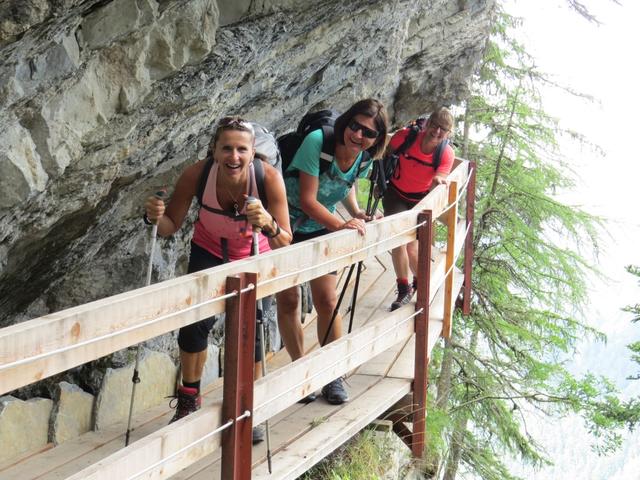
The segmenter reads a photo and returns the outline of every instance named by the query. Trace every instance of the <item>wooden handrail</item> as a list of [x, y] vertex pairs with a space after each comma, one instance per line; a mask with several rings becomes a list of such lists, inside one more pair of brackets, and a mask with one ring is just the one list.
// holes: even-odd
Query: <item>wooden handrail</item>
[[[431, 209], [435, 218], [445, 209], [448, 201], [446, 185], [439, 185], [412, 210], [366, 224], [367, 234], [363, 237], [352, 231], [340, 231], [312, 240], [274, 251], [259, 257], [234, 262], [103, 299], [0, 329], [0, 395], [20, 387], [182, 327], [223, 311], [225, 302], [211, 300], [224, 294], [226, 277], [246, 271], [257, 272], [259, 280], [257, 296], [261, 298], [357, 262], [371, 258], [417, 238], [415, 227], [418, 214], [423, 209]], [[464, 185], [468, 175], [467, 161], [461, 161], [451, 173], [449, 179]]]

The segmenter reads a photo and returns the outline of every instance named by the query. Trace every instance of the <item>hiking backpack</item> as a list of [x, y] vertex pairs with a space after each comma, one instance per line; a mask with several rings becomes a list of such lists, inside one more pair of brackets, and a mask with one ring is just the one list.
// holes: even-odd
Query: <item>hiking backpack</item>
[[[251, 122], [255, 133], [255, 145], [256, 155], [253, 160], [254, 170], [258, 194], [265, 209], [268, 209], [268, 201], [265, 188], [263, 160], [268, 163], [282, 173], [282, 159], [277, 142], [273, 134], [263, 126], [255, 122]], [[200, 206], [203, 205], [202, 199], [208, 176], [213, 163], [213, 156], [208, 153], [206, 164], [200, 177], [197, 192], [197, 199]]]
[[[314, 130], [321, 129], [323, 137], [323, 142], [320, 155], [319, 174], [321, 175], [329, 170], [335, 153], [335, 141], [334, 130], [335, 120], [339, 117], [338, 113], [333, 110], [322, 110], [320, 111], [308, 113], [303, 116], [295, 131], [289, 132], [284, 134], [277, 139], [278, 146], [282, 157], [282, 168], [283, 176], [288, 177], [290, 176], [297, 177], [300, 172], [296, 169], [289, 170], [289, 166], [307, 134]], [[362, 171], [368, 168], [370, 157], [369, 153], [364, 150], [356, 175], [357, 178]]]
[[[392, 178], [399, 178], [400, 173], [399, 168], [399, 157], [409, 149], [413, 145], [421, 131], [425, 129], [427, 122], [427, 117], [420, 117], [410, 123], [404, 128], [410, 130], [402, 144], [392, 152], [386, 155], [379, 161], [374, 163], [373, 169], [371, 177], [376, 184], [381, 195], [385, 193], [389, 183]], [[444, 139], [435, 149], [432, 159], [432, 163], [428, 163], [412, 158], [413, 160], [425, 165], [431, 166], [435, 173], [440, 165], [446, 147], [449, 143], [449, 139]]]

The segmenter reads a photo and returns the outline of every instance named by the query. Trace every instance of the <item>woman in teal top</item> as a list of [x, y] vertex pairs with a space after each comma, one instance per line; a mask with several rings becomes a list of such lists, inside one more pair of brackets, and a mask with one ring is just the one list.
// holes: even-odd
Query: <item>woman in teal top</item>
[[[354, 229], [364, 236], [366, 213], [357, 205], [355, 179], [366, 177], [371, 164], [371, 159], [379, 157], [383, 152], [388, 128], [388, 118], [384, 106], [378, 100], [366, 99], [357, 102], [336, 120], [334, 128], [335, 148], [331, 166], [321, 174], [320, 157], [323, 140], [323, 130], [316, 130], [308, 133], [286, 172], [297, 170], [298, 175], [285, 175], [285, 179], [291, 224], [295, 230], [292, 243], [300, 242], [342, 229]], [[304, 352], [302, 327], [299, 321], [299, 289], [294, 287], [278, 294], [278, 321], [281, 334], [289, 355], [295, 360], [303, 356]], [[325, 338], [337, 300], [336, 292], [337, 276], [333, 272], [310, 281], [313, 302], [318, 315], [317, 331], [320, 342]], [[330, 404], [341, 404], [348, 400], [342, 379], [338, 378], [324, 387], [322, 393]], [[342, 331], [341, 317], [337, 316], [327, 337], [327, 344], [341, 337]], [[334, 214], [338, 202], [342, 202], [352, 218], [345, 221]], [[303, 400], [307, 402], [315, 399], [315, 393]]]

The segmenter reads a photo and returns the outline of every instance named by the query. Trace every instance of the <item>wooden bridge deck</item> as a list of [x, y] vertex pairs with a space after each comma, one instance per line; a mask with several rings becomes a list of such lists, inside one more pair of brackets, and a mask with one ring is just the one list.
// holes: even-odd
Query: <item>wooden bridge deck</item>
[[[306, 405], [294, 404], [270, 420], [273, 474], [268, 474], [266, 458], [266, 441], [253, 447], [253, 478], [288, 479], [296, 478], [357, 433], [411, 391], [411, 382], [413, 378], [414, 344], [412, 339], [400, 343], [351, 372], [346, 379], [350, 401], [340, 406], [329, 405], [320, 397], [314, 402]], [[50, 480], [66, 478], [120, 450], [124, 444], [125, 425], [119, 424], [103, 430], [91, 432], [56, 447], [35, 453], [0, 470], [2, 480]], [[366, 262], [361, 278], [354, 325], [354, 330], [369, 322], [388, 315], [388, 307], [394, 297], [395, 280], [389, 256], [385, 255]], [[173, 413], [165, 404], [137, 416], [132, 437], [132, 443], [166, 426]], [[199, 480], [220, 478], [220, 449], [171, 477], [176, 480]], [[429, 350], [436, 344], [442, 329], [443, 293], [441, 287], [431, 304], [431, 317], [429, 331]], [[317, 349], [315, 313], [308, 314], [304, 326], [306, 351]], [[204, 405], [221, 404], [223, 380], [219, 379], [207, 388], [204, 397]], [[284, 349], [269, 358], [268, 367], [269, 373], [291, 361]], [[345, 333], [348, 327], [347, 305], [352, 289], [348, 288], [342, 310]], [[436, 254], [433, 271], [443, 273], [444, 255]], [[414, 302], [402, 307], [408, 318], [413, 312]], [[457, 293], [462, 282], [462, 275], [456, 275], [455, 288]]]
[[[122, 424], [81, 436], [56, 447], [48, 447], [0, 466], [0, 479], [32, 480], [208, 479], [221, 477], [220, 445], [225, 446], [225, 479], [248, 478], [250, 466], [252, 478], [295, 479], [401, 400], [415, 387], [410, 403], [425, 409], [427, 356], [442, 334], [450, 334], [453, 306], [465, 277], [453, 266], [464, 245], [466, 286], [462, 311], [469, 311], [471, 246], [464, 241], [472, 234], [473, 194], [467, 196], [466, 219], [458, 219], [459, 189], [474, 191], [471, 163], [458, 159], [446, 185], [438, 186], [413, 209], [368, 224], [365, 237], [346, 230], [245, 260], [199, 272], [0, 329], [0, 394], [226, 310], [229, 330], [239, 325], [241, 306], [252, 316], [256, 299], [364, 260], [353, 332], [318, 350], [315, 319], [310, 315], [304, 325], [306, 356], [292, 363], [284, 350], [270, 357], [267, 376], [253, 383], [253, 401], [246, 392], [251, 385], [232, 373], [242, 362], [231, 361], [227, 367], [226, 414], [222, 413], [223, 379], [207, 387], [202, 409], [169, 426], [172, 412], [166, 404], [136, 415], [130, 445], [123, 449], [126, 426]], [[395, 280], [388, 251], [417, 238], [421, 246], [420, 301], [425, 308], [417, 311], [413, 302], [391, 313], [387, 310], [394, 296]], [[351, 399], [342, 406], [330, 406], [321, 398], [306, 406], [295, 402], [340, 375], [345, 375]], [[274, 473], [267, 474], [265, 443], [253, 447], [249, 466], [249, 446], [241, 442], [250, 434], [244, 411], [251, 410], [254, 424], [270, 419]], [[446, 253], [430, 247], [433, 222], [438, 216], [447, 222]], [[424, 443], [424, 410], [412, 420], [416, 433], [410, 440], [413, 457], [421, 457]], [[240, 348], [252, 349], [246, 335], [227, 335], [227, 359], [234, 359]], [[393, 430], [411, 436], [411, 430], [396, 423]], [[348, 315], [343, 316], [343, 331], [347, 331]], [[423, 346], [416, 352], [416, 337]], [[243, 374], [250, 377], [250, 367]]]

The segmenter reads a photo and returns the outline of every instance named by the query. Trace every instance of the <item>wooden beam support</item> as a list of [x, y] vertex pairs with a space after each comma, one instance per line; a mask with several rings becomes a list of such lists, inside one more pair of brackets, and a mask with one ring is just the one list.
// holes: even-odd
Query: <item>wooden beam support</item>
[[472, 266], [473, 265], [474, 247], [473, 245], [475, 200], [476, 176], [476, 162], [469, 162], [469, 180], [466, 195], [466, 229], [464, 253], [464, 266], [463, 303], [462, 310], [464, 315], [469, 315], [471, 311]]
[[413, 426], [410, 447], [415, 458], [422, 458], [424, 449], [425, 439], [426, 402], [428, 375], [428, 340], [430, 281], [433, 216], [432, 211], [426, 211], [418, 216], [419, 224], [425, 223], [418, 230], [418, 282], [416, 306], [416, 311], [421, 311], [415, 318], [415, 347], [413, 393], [413, 404], [415, 408], [413, 419]]
[[[253, 413], [253, 387], [256, 323], [256, 289], [257, 275], [253, 273], [242, 273], [242, 274], [228, 278], [226, 291], [230, 292], [234, 291], [241, 292], [252, 284], [254, 288], [231, 298], [227, 299], [225, 321], [225, 341], [223, 402], [222, 411], [223, 419], [235, 419], [231, 427], [222, 431], [222, 449], [221, 480], [251, 480], [252, 428], [252, 416], [246, 417], [245, 412]], [[236, 419], [245, 416], [240, 420]]]
[[452, 325], [452, 317], [454, 302], [453, 295], [454, 273], [454, 265], [456, 250], [456, 234], [458, 206], [457, 202], [458, 198], [458, 186], [457, 182], [450, 182], [449, 186], [448, 201], [450, 208], [446, 213], [447, 237], [445, 272], [447, 272], [445, 279], [445, 291], [443, 321], [443, 338], [450, 338]]

